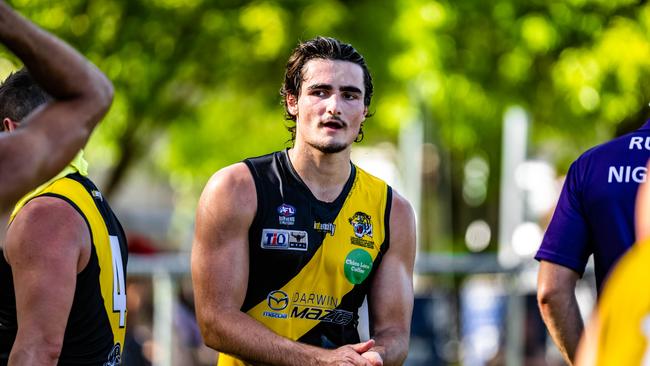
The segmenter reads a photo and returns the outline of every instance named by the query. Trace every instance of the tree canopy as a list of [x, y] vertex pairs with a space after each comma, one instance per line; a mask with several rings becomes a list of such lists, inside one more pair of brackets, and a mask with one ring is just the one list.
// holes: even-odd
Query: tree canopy
[[[108, 116], [94, 136], [87, 154], [110, 169], [104, 189], [110, 194], [126, 178], [130, 168], [144, 158], [157, 176], [169, 179], [174, 187], [195, 200], [202, 186], [215, 170], [244, 158], [284, 148], [288, 139], [278, 92], [286, 59], [297, 42], [319, 35], [333, 36], [354, 45], [366, 58], [375, 81], [374, 116], [365, 123], [365, 145], [385, 141], [397, 143], [401, 125], [420, 119], [425, 124], [426, 138], [446, 154], [453, 205], [452, 226], [456, 238], [471, 217], [483, 216], [495, 223], [498, 201], [501, 128], [504, 111], [515, 104], [527, 110], [532, 122], [530, 155], [547, 157], [563, 170], [585, 148], [640, 125], [647, 114], [650, 89], [650, 8], [645, 1], [613, 0], [524, 1], [515, 0], [459, 1], [403, 0], [392, 1], [296, 0], [276, 1], [192, 0], [14, 0], [11, 5], [27, 17], [69, 42], [96, 63], [116, 85], [116, 99]], [[465, 163], [478, 156], [491, 167], [484, 196], [476, 205], [461, 198]], [[5, 76], [18, 65], [12, 55], [0, 53], [0, 76]]]

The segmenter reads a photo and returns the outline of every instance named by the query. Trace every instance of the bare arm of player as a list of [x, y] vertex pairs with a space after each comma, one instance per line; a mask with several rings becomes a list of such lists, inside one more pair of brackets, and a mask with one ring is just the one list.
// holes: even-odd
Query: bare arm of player
[[192, 279], [194, 288], [197, 318], [205, 343], [212, 348], [255, 364], [282, 365], [357, 365], [372, 366], [370, 362], [359, 355], [374, 345], [373, 341], [344, 346], [334, 350], [327, 350], [290, 340], [275, 333], [256, 320], [240, 310], [246, 294], [249, 270], [248, 247], [248, 232], [257, 209], [257, 199], [254, 182], [248, 167], [241, 162], [219, 171], [210, 179], [201, 196], [197, 210], [195, 232], [192, 254]]
[[377, 345], [370, 351], [377, 352], [383, 361], [383, 365], [402, 365], [407, 355], [408, 350], [410, 327], [413, 304], [413, 274], [416, 246], [415, 242], [416, 236], [414, 213], [408, 201], [393, 191], [390, 219], [390, 245], [372, 282], [368, 300], [371, 326], [370, 333]]
[[27, 203], [14, 220], [7, 232], [5, 248], [5, 256], [11, 266], [15, 289], [18, 330], [16, 338], [9, 357], [9, 365], [16, 366], [28, 365], [35, 366], [56, 365], [61, 351], [66, 326], [74, 296], [77, 274], [87, 265], [90, 254], [90, 233], [84, 220], [71, 205], [60, 199], [51, 197], [38, 197]]
[[68, 164], [87, 140], [93, 128], [106, 112], [112, 102], [113, 90], [112, 85], [100, 71], [73, 49], [55, 37], [40, 29], [10, 9], [6, 3], [0, 0], [0, 41], [19, 57], [42, 88], [55, 99], [35, 111], [26, 118], [29, 122], [9, 136], [5, 135], [0, 137], [0, 155], [4, 157], [0, 162], [0, 210], [7, 210], [20, 197], [59, 172]]
[[583, 322], [575, 295], [575, 289], [576, 283], [579, 278], [579, 274], [572, 270], [563, 266], [546, 261], [541, 261], [538, 277], [537, 299], [541, 314], [552, 338], [568, 364], [572, 366], [577, 347], [583, 328]]

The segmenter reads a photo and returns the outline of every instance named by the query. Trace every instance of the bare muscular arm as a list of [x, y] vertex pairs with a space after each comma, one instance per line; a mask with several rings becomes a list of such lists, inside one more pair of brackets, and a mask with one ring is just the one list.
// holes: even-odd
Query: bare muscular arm
[[206, 345], [217, 350], [256, 364], [283, 365], [372, 365], [361, 354], [374, 345], [373, 341], [344, 346], [335, 350], [327, 350], [293, 341], [278, 335], [248, 315], [240, 311], [246, 294], [248, 277], [248, 231], [257, 209], [257, 198], [253, 179], [248, 169], [242, 162], [218, 171], [209, 181], [201, 196], [197, 210], [195, 234], [192, 252], [192, 277], [195, 293], [197, 317]]
[[18, 329], [15, 341], [10, 354], [9, 365], [14, 366], [28, 365], [33, 366], [56, 365], [61, 351], [66, 326], [74, 296], [77, 273], [86, 266], [90, 253], [90, 233], [84, 220], [73, 207], [61, 199], [50, 197], [38, 197], [27, 204], [16, 217], [7, 232], [5, 251], [6, 258], [11, 266], [15, 289]]
[[112, 101], [113, 90], [111, 84], [102, 73], [82, 56], [65, 43], [26, 20], [16, 13], [4, 2], [0, 1], [0, 41], [21, 59], [39, 85], [55, 99], [36, 110], [25, 119], [30, 122], [13, 133], [0, 135], [0, 155], [4, 157], [0, 162], [0, 210], [7, 210], [19, 198], [63, 169], [85, 143], [95, 125], [107, 111]]

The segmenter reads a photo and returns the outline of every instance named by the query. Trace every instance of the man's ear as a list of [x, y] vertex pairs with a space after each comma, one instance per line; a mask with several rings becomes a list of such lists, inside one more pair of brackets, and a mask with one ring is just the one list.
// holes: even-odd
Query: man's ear
[[297, 117], [298, 113], [298, 110], [297, 97], [289, 93], [286, 97], [286, 103], [288, 112], [292, 115], [292, 116]]
[[18, 126], [18, 122], [15, 121], [8, 117], [5, 117], [2, 122], [3, 126], [3, 131], [7, 132], [11, 132], [15, 130]]

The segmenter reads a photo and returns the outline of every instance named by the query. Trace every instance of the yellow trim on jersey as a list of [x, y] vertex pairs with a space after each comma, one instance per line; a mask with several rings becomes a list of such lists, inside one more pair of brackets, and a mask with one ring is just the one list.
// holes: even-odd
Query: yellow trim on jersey
[[650, 292], [645, 290], [645, 286], [650, 282], [650, 240], [636, 244], [625, 254], [617, 264], [607, 281], [597, 309], [600, 325], [600, 331], [597, 337], [598, 341], [597, 365], [640, 365], [642, 360], [650, 363], [650, 346], [649, 342], [650, 334]]
[[[112, 331], [114, 339], [113, 344], [119, 343], [122, 350], [124, 346], [125, 331], [125, 327], [120, 328], [120, 313], [113, 312], [112, 306], [114, 274], [113, 267], [112, 254], [108, 230], [106, 224], [91, 195], [82, 184], [72, 179], [64, 177], [52, 182], [45, 188], [38, 192], [38, 195], [49, 194], [54, 194], [62, 196], [73, 202], [81, 211], [89, 224], [92, 237], [92, 244], [94, 245], [100, 270], [99, 281], [105, 309]], [[14, 219], [15, 214], [11, 217], [10, 221]]]
[[88, 164], [83, 156], [84, 152], [81, 149], [79, 152], [66, 168], [65, 168], [58, 174], [54, 177], [21, 198], [15, 206], [10, 218], [9, 223], [11, 222], [19, 210], [31, 199], [38, 195], [52, 183], [70, 174], [77, 172], [83, 176], [88, 176]]
[[[294, 296], [307, 293], [320, 295], [322, 303], [329, 303], [324, 308], [331, 307], [335, 301], [339, 301], [356, 286], [349, 279], [351, 266], [367, 275], [371, 271], [385, 238], [385, 219], [388, 188], [386, 183], [357, 167], [357, 172], [349, 194], [334, 222], [335, 235], [326, 235], [321, 245], [309, 262], [301, 270], [298, 274], [279, 290], [288, 295], [288, 306], [279, 313], [285, 314], [286, 318], [264, 316], [271, 310], [266, 298], [246, 313], [276, 333], [292, 340], [297, 340], [319, 323], [319, 321], [302, 317], [292, 317], [292, 311], [296, 308], [294, 315], [308, 310], [298, 302], [294, 302]], [[371, 235], [364, 235], [360, 238], [356, 235], [350, 219], [355, 217], [359, 211], [370, 216], [372, 227]], [[218, 366], [238, 366], [247, 364], [229, 355], [219, 354]], [[353, 258], [359, 255], [370, 259], [370, 268], [364, 266], [368, 263]], [[318, 307], [313, 307], [310, 314], [314, 315], [318, 313]], [[355, 237], [357, 245], [351, 244]]]

